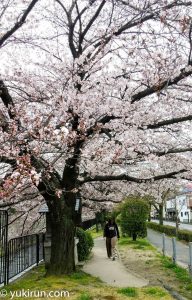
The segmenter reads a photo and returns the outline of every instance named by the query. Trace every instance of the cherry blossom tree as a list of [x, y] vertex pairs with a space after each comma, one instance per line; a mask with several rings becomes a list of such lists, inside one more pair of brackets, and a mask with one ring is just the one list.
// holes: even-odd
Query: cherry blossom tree
[[30, 1], [24, 0], [20, 1], [16, 0], [11, 1], [7, 0], [2, 0], [0, 6], [0, 13], [1, 27], [2, 29], [0, 37], [0, 47], [2, 47], [9, 43], [11, 39], [14, 39], [14, 35], [23, 25], [27, 19], [28, 16], [35, 6], [36, 4], [39, 0], [34, 0]]
[[[79, 0], [51, 0], [41, 2], [29, 22], [14, 36], [13, 41], [1, 50], [4, 57], [2, 79], [0, 83], [1, 96], [1, 131], [0, 162], [7, 168], [1, 186], [0, 194], [5, 203], [14, 202], [12, 194], [20, 194], [24, 185], [29, 184], [38, 195], [42, 195], [48, 205], [51, 219], [52, 241], [51, 262], [47, 273], [54, 274], [70, 273], [75, 269], [73, 252], [75, 228], [80, 221], [82, 204], [90, 206], [95, 210], [103, 204], [121, 201], [121, 193], [127, 194], [139, 189], [143, 190], [160, 181], [167, 186], [168, 181], [185, 178], [190, 179], [191, 173], [191, 122], [192, 116], [190, 95], [192, 70], [191, 61], [191, 1], [157, 1]], [[77, 211], [77, 199], [83, 199]]]
[[[33, 231], [33, 226], [37, 223], [41, 223], [42, 216], [38, 216], [38, 204], [40, 201], [36, 201], [36, 199], [40, 198], [39, 193], [37, 196], [37, 191], [33, 192], [34, 193], [28, 191], [30, 186], [26, 184], [23, 188], [24, 194], [20, 195], [12, 194], [9, 199], [4, 198], [0, 205], [0, 209], [11, 208], [14, 204], [14, 208], [10, 210], [9, 219], [9, 236], [14, 237], [20, 234], [29, 232]], [[35, 7], [39, 0], [24, 1], [20, 1], [16, 0], [12, 1], [6, 0], [2, 0], [0, 4], [0, 17], [1, 25], [0, 46], [0, 50], [3, 55], [4, 46], [6, 48], [10, 43], [12, 46], [15, 41], [16, 35], [20, 30], [27, 22], [30, 15], [32, 11]], [[8, 124], [4, 114], [5, 110], [1, 106], [0, 113], [0, 125], [4, 131], [8, 128]], [[0, 177], [2, 180], [4, 174], [8, 171], [10, 165], [2, 164], [0, 166]], [[10, 104], [6, 102], [5, 91], [0, 90], [2, 91], [1, 97], [4, 97], [5, 102], [4, 103], [6, 107]], [[1, 78], [0, 85], [3, 86], [3, 78]], [[1, 64], [3, 68], [3, 61], [4, 57], [2, 56]], [[35, 211], [36, 217], [34, 221], [34, 215], [33, 211]], [[31, 203], [30, 199], [33, 199], [33, 206]], [[6, 184], [3, 189], [6, 190]], [[12, 112], [9, 110], [8, 114]], [[26, 227], [26, 220], [28, 221]], [[42, 228], [42, 224], [41, 226], [38, 228]], [[4, 161], [4, 158], [1, 160]], [[14, 226], [10, 225], [14, 224]]]

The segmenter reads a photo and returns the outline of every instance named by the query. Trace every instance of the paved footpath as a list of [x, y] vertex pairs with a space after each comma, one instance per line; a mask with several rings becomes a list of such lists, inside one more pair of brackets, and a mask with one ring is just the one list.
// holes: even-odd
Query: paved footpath
[[93, 254], [93, 257], [84, 265], [83, 270], [88, 273], [94, 276], [98, 277], [104, 282], [112, 286], [123, 287], [142, 287], [148, 285], [149, 282], [143, 278], [140, 277], [130, 273], [124, 266], [120, 260], [119, 258], [115, 261], [110, 260], [107, 256], [105, 244], [105, 240], [101, 237], [100, 237], [94, 240]]
[[[178, 241], [176, 241], [177, 257], [177, 263], [182, 266], [186, 268], [188, 267], [189, 261], [189, 247], [183, 243]], [[162, 244], [163, 246], [162, 239], [162, 233], [160, 233], [150, 229], [148, 229], [148, 235], [147, 237], [150, 243], [156, 247], [156, 248], [162, 252]], [[165, 235], [165, 254], [168, 256], [172, 257], [173, 253], [172, 240], [173, 239]]]

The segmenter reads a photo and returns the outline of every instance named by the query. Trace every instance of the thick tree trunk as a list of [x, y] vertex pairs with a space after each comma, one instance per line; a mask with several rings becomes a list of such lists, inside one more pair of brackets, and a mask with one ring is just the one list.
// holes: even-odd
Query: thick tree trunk
[[[79, 200], [79, 208], [76, 210], [77, 197], [79, 198], [79, 188], [77, 180], [78, 174], [78, 167], [76, 167], [76, 160], [73, 158], [68, 159], [65, 166], [62, 179], [56, 171], [49, 172], [49, 166], [45, 165], [34, 157], [30, 158], [37, 171], [42, 173], [42, 179], [38, 185], [39, 192], [42, 194], [48, 206], [50, 220], [49, 220], [51, 235], [51, 257], [49, 265], [47, 265], [47, 275], [59, 275], [72, 273], [75, 269], [74, 248], [75, 228], [77, 223], [80, 223], [81, 219], [81, 201]], [[47, 167], [47, 172], [41, 172], [46, 169]], [[75, 157], [79, 153], [75, 152]]]
[[[69, 274], [75, 271], [74, 247], [74, 243], [76, 224], [75, 213], [74, 209], [75, 203], [75, 195], [72, 193], [68, 193], [68, 196], [63, 193], [60, 198], [54, 194], [52, 195], [46, 195], [46, 200], [49, 208], [49, 212], [51, 235], [51, 256], [49, 265], [47, 265], [47, 275], [54, 275]], [[68, 201], [70, 205], [67, 204]]]
[[137, 234], [135, 233], [133, 233], [132, 236], [133, 241], [136, 241], [137, 238]]
[[60, 222], [52, 222], [52, 229], [51, 227], [52, 232], [51, 241], [51, 257], [50, 264], [47, 271], [48, 274], [53, 274], [58, 275], [65, 274], [69, 274], [75, 271], [74, 252], [74, 243], [75, 231], [75, 227], [72, 220], [68, 218], [65, 214]]
[[[80, 189], [78, 179], [79, 172], [78, 161], [81, 152], [80, 150], [84, 140], [77, 138], [77, 141], [74, 147], [74, 155], [66, 160], [62, 178], [60, 176], [56, 171], [52, 172], [46, 171], [38, 186], [39, 191], [43, 194], [49, 208], [51, 235], [51, 256], [50, 263], [47, 267], [47, 275], [54, 275], [69, 274], [75, 271], [74, 245], [75, 231], [76, 224], [81, 223], [81, 208]], [[34, 165], [38, 171], [42, 171], [45, 167], [42, 162], [38, 161], [34, 156], [32, 159]], [[78, 116], [74, 114], [73, 129], [78, 131]], [[46, 167], [49, 171], [49, 166]]]

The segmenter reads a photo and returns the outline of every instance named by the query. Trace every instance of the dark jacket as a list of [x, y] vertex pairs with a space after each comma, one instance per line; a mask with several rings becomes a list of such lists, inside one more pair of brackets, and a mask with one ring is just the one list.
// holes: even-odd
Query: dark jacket
[[111, 224], [107, 223], [105, 226], [103, 236], [108, 238], [112, 238], [116, 236], [119, 238], [119, 232], [118, 227], [116, 223]]

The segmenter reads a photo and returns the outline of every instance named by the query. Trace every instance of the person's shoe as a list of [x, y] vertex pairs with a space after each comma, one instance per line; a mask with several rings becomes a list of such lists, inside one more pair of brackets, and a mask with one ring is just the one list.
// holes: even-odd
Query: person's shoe
[[115, 257], [113, 257], [112, 260], [115, 261]]

